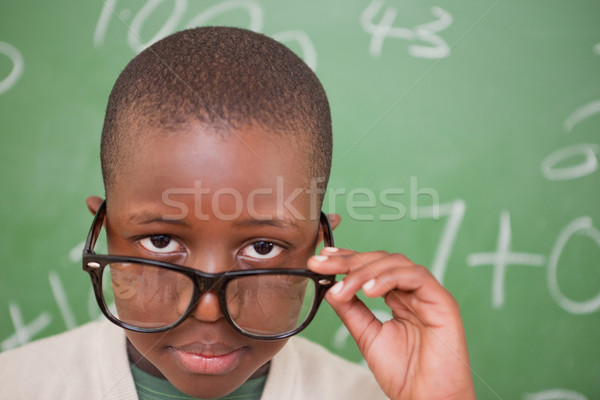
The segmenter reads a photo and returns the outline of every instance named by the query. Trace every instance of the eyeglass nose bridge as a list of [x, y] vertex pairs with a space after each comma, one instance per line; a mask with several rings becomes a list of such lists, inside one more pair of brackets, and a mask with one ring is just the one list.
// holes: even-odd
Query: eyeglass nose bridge
[[196, 270], [191, 277], [194, 283], [193, 294], [188, 308], [182, 316], [180, 321], [184, 320], [194, 313], [197, 307], [201, 306], [203, 296], [209, 292], [215, 294], [218, 300], [219, 313], [231, 324], [232, 324], [224, 297], [224, 287], [231, 279], [222, 274], [215, 275], [209, 274]]
[[224, 275], [220, 275], [212, 276], [207, 274], [200, 271], [194, 271], [194, 281], [197, 293], [196, 294], [198, 300], [201, 297], [206, 293], [210, 291], [216, 294], [220, 297], [224, 286], [228, 280]]

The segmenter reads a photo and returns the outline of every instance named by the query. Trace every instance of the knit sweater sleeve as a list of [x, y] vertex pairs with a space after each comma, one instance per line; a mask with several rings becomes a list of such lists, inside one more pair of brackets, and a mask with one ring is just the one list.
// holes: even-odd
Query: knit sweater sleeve
[[16, 349], [0, 353], [0, 399], [36, 399], [41, 400], [64, 399], [118, 400], [125, 399], [137, 399], [136, 393], [127, 358], [125, 336], [123, 330], [106, 321], [89, 323], [73, 330], [28, 344]]

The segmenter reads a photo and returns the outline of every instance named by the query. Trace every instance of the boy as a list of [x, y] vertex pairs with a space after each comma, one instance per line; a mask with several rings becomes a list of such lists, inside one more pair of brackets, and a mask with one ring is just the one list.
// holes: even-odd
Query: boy
[[[114, 324], [96, 322], [67, 333], [0, 355], [0, 398], [185, 398], [183, 394], [197, 398], [300, 399], [474, 399], [474, 394], [461, 320], [456, 302], [424, 267], [415, 265], [403, 255], [380, 252], [363, 253], [332, 247], [328, 222], [318, 214], [329, 175], [331, 160], [331, 125], [327, 98], [317, 78], [303, 62], [284, 46], [260, 34], [233, 28], [208, 27], [181, 32], [159, 41], [132, 60], [119, 77], [109, 99], [102, 137], [101, 160], [107, 201], [93, 196], [86, 201], [95, 218], [84, 252], [84, 269], [90, 273], [100, 307]], [[288, 339], [309, 323], [323, 294], [349, 330], [369, 366], [369, 371], [335, 357], [320, 347], [297, 337]], [[384, 297], [395, 318], [381, 324], [355, 295], [361, 288], [367, 297]], [[109, 255], [95, 255], [93, 248], [103, 224], [107, 233]], [[322, 239], [326, 246], [317, 257], [313, 252]], [[334, 215], [332, 225], [337, 227], [340, 218]]]

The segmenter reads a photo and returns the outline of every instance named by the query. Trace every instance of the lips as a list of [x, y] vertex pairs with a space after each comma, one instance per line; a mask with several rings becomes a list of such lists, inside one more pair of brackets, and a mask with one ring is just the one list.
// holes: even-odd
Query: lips
[[208, 344], [194, 343], [188, 345], [170, 348], [179, 364], [185, 369], [190, 372], [198, 374], [217, 375], [229, 373], [239, 365], [244, 348], [232, 348], [225, 345], [217, 344]]

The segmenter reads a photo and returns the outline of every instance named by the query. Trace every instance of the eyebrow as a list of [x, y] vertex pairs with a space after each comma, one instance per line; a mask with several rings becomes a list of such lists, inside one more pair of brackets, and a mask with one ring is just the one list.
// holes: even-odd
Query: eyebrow
[[241, 227], [266, 226], [271, 226], [284, 229], [289, 229], [300, 230], [299, 226], [294, 220], [288, 219], [246, 219], [248, 220], [237, 221], [233, 223], [233, 227]]
[[145, 211], [132, 214], [129, 218], [129, 222], [135, 224], [146, 225], [156, 223], [164, 223], [187, 227], [190, 225], [182, 218], [176, 218], [178, 217], [170, 218], [165, 218], [165, 215], [159, 215]]
[[[164, 223], [187, 227], [190, 225], [182, 218], [165, 218], [165, 215], [158, 215], [145, 211], [132, 214], [129, 218], [129, 222], [142, 225], [146, 225], [156, 223]], [[245, 220], [232, 222], [234, 227], [247, 227], [268, 226], [272, 226], [277, 228], [295, 230], [300, 230], [300, 228], [296, 221], [289, 219], [249, 219]]]

